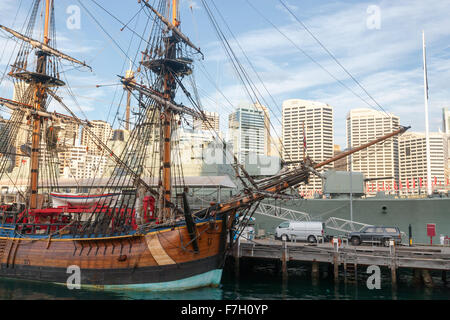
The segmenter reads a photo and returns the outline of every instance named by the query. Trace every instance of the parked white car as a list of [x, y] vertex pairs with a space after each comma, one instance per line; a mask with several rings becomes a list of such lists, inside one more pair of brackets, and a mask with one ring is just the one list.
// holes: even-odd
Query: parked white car
[[306, 241], [313, 243], [318, 242], [318, 237], [325, 237], [325, 227], [324, 223], [320, 222], [303, 222], [285, 221], [278, 226], [275, 231], [275, 239], [282, 239], [284, 236], [289, 241], [293, 239]]

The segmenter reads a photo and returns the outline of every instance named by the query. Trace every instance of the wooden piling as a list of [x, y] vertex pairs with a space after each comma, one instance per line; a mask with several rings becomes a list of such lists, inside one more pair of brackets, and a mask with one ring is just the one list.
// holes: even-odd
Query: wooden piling
[[[231, 261], [236, 260], [236, 275], [239, 269], [239, 262], [237, 258], [255, 259], [259, 258], [268, 259], [274, 262], [278, 274], [282, 274], [283, 278], [287, 278], [289, 261], [300, 261], [314, 264], [314, 270], [310, 271], [313, 277], [316, 277], [316, 267], [322, 262], [328, 269], [328, 277], [334, 276], [335, 282], [339, 284], [339, 263], [345, 263], [344, 269], [347, 282], [353, 282], [353, 278], [357, 279], [357, 265], [376, 265], [390, 271], [393, 285], [398, 285], [398, 268], [414, 270], [413, 280], [416, 285], [423, 285], [422, 269], [441, 271], [439, 275], [446, 281], [446, 275], [442, 272], [450, 269], [450, 254], [443, 250], [418, 247], [410, 248], [391, 246], [391, 250], [375, 247], [351, 249], [328, 244], [314, 246], [303, 244], [278, 241], [260, 240], [256, 243], [244, 242], [238, 244], [230, 254]], [[428, 274], [427, 282], [429, 286], [431, 278]], [[241, 269], [243, 265], [244, 259], [240, 264]]]
[[395, 264], [392, 264], [391, 267], [391, 277], [392, 285], [394, 288], [397, 284], [397, 277], [396, 268]]
[[334, 281], [337, 282], [339, 281], [339, 263], [338, 254], [339, 253], [335, 252], [333, 257], [334, 273]]
[[396, 269], [397, 269], [395, 257], [396, 257], [395, 247], [395, 243], [391, 240], [390, 243], [390, 248], [391, 262], [390, 266], [391, 272], [391, 277], [392, 287], [396, 287], [397, 283], [397, 276]]
[[287, 264], [287, 245], [286, 241], [283, 241], [283, 246], [281, 262], [282, 260], [282, 275], [283, 281], [286, 281], [288, 277]]
[[422, 275], [420, 270], [418, 269], [413, 269], [413, 284], [416, 286], [418, 286], [422, 284]]
[[320, 278], [320, 274], [319, 263], [317, 261], [313, 261], [312, 265], [312, 269], [311, 274], [313, 280], [316, 281]]
[[336, 284], [339, 280], [339, 255], [338, 251], [339, 249], [338, 242], [335, 240], [337, 239], [333, 239], [333, 256], [334, 274], [334, 280]]
[[333, 274], [333, 265], [329, 263], [327, 265], [327, 278], [330, 279]]
[[346, 261], [343, 262], [344, 274], [344, 282], [346, 285], [347, 281], [347, 265]]
[[240, 238], [238, 237], [235, 242], [234, 253], [235, 271], [235, 277], [238, 278], [240, 273]]
[[431, 276], [429, 272], [429, 270], [423, 269], [422, 272], [422, 276], [424, 285], [429, 288], [432, 288], [433, 286], [433, 281]]

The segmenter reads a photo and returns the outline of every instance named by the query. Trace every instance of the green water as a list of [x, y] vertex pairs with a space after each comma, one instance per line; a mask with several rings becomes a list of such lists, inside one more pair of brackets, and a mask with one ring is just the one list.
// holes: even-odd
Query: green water
[[322, 271], [319, 281], [313, 281], [310, 276], [310, 268], [306, 265], [295, 265], [289, 267], [289, 276], [287, 281], [283, 281], [273, 264], [258, 263], [258, 265], [242, 265], [241, 273], [237, 281], [232, 270], [225, 270], [220, 288], [203, 288], [177, 292], [155, 293], [122, 292], [112, 293], [107, 293], [100, 291], [76, 290], [70, 290], [63, 286], [42, 283], [4, 279], [0, 279], [0, 300], [7, 300], [227, 300], [328, 300], [450, 300], [450, 284], [442, 281], [440, 273], [432, 273], [434, 284], [434, 288], [427, 288], [422, 285], [415, 285], [412, 280], [412, 273], [407, 270], [400, 271], [398, 275], [398, 284], [396, 289], [392, 288], [389, 274], [386, 270], [382, 270], [381, 281], [381, 289], [368, 290], [366, 283], [367, 276], [364, 269], [359, 270], [358, 284], [346, 284], [342, 281], [337, 285]]

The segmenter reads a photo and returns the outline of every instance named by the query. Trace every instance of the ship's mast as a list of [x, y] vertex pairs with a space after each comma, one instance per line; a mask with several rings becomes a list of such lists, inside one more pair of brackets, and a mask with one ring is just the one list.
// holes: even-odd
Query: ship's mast
[[[51, 92], [50, 88], [64, 86], [65, 83], [59, 79], [59, 58], [91, 69], [88, 65], [61, 52], [52, 47], [50, 44], [54, 39], [50, 39], [50, 34], [54, 32], [52, 28], [54, 24], [54, 0], [35, 0], [33, 4], [33, 8], [27, 30], [25, 35], [0, 24], [1, 29], [9, 33], [14, 37], [23, 42], [15, 61], [11, 66], [12, 68], [8, 75], [13, 78], [14, 84], [27, 84], [32, 94], [29, 101], [27, 96], [20, 98], [25, 101], [14, 101], [3, 98], [0, 98], [0, 103], [9, 107], [14, 110], [25, 111], [29, 116], [30, 126], [32, 131], [30, 163], [30, 182], [28, 190], [30, 194], [28, 204], [29, 209], [38, 209], [39, 171], [40, 151], [42, 128], [44, 120], [58, 118], [55, 114], [49, 114], [46, 109], [47, 101], [47, 96]], [[44, 14], [43, 23], [43, 40], [39, 41], [32, 38], [33, 31], [36, 18], [36, 14], [41, 3], [43, 4], [43, 10]], [[35, 53], [36, 57], [36, 66], [33, 71], [29, 71], [27, 68], [31, 53]]]
[[[39, 155], [41, 132], [42, 119], [39, 115], [35, 114], [32, 119], [33, 125], [32, 135], [31, 170], [31, 186], [30, 204], [29, 202], [30, 209], [36, 209], [38, 205], [38, 189], [39, 167]], [[34, 105], [37, 112], [45, 108], [46, 95], [45, 88], [42, 82], [36, 82], [34, 93]], [[44, 39], [44, 44], [47, 46], [50, 40], [49, 37], [50, 15], [51, 0], [46, 0], [45, 6]], [[38, 60], [36, 68], [36, 74], [46, 74], [46, 69], [47, 53], [40, 51], [38, 54]]]
[[192, 108], [174, 102], [177, 86], [183, 77], [190, 75], [192, 71], [191, 65], [193, 61], [182, 54], [192, 54], [185, 49], [203, 55], [199, 48], [194, 45], [178, 28], [180, 24], [178, 17], [178, 0], [159, 0], [159, 7], [167, 10], [162, 14], [146, 1], [137, 0], [148, 8], [155, 16], [162, 29], [162, 37], [159, 33], [144, 53], [141, 64], [156, 76], [156, 81], [148, 86], [140, 84], [126, 77], [120, 77], [123, 84], [130, 91], [137, 91], [140, 95], [148, 97], [158, 108], [160, 131], [160, 170], [158, 185], [159, 191], [158, 220], [163, 221], [171, 220], [173, 212], [174, 205], [171, 201], [173, 191], [172, 178], [173, 174], [172, 169], [172, 162], [171, 147], [173, 126], [177, 122], [178, 118], [187, 115], [204, 120], [205, 118], [203, 113]]
[[[130, 119], [131, 99], [132, 91], [127, 89], [126, 86], [125, 88], [127, 91], [127, 101], [126, 105], [125, 124], [125, 130], [129, 131], [130, 129]], [[134, 75], [134, 71], [133, 73], [131, 62], [130, 63], [130, 67], [126, 74], [125, 78], [129, 81], [133, 81], [135, 80]]]
[[[162, 144], [162, 193], [163, 191], [161, 210], [165, 219], [169, 218], [171, 214], [171, 208], [166, 204], [169, 204], [171, 200], [171, 196], [172, 192], [171, 187], [171, 136], [172, 132], [171, 125], [173, 118], [173, 114], [171, 108], [165, 106], [163, 110], [162, 125], [163, 129]], [[164, 68], [164, 98], [168, 101], [172, 101], [175, 94], [175, 81], [174, 77], [167, 68]], [[165, 49], [166, 61], [177, 59], [176, 58], [176, 39], [172, 35], [165, 38], [166, 51]], [[177, 0], [172, 0], [172, 23], [175, 27], [177, 24]]]

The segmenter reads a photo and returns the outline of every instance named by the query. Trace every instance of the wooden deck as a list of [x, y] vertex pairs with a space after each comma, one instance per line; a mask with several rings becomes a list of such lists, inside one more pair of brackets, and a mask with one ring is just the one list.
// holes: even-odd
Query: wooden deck
[[376, 266], [390, 269], [392, 285], [397, 285], [397, 268], [405, 268], [413, 270], [415, 279], [421, 281], [427, 286], [433, 286], [429, 272], [434, 270], [442, 273], [442, 281], [447, 282], [446, 272], [450, 270], [450, 246], [428, 246], [424, 245], [408, 246], [393, 246], [389, 247], [375, 246], [355, 246], [344, 243], [340, 245], [329, 243], [314, 244], [273, 240], [246, 240], [240, 239], [235, 245], [230, 253], [234, 258], [235, 275], [239, 275], [239, 266], [241, 258], [272, 260], [276, 262], [281, 262], [281, 270], [283, 279], [287, 279], [288, 275], [287, 268], [289, 261], [295, 261], [311, 263], [311, 271], [313, 279], [320, 277], [319, 264], [327, 264], [332, 271], [335, 282], [339, 282], [340, 276], [340, 270], [343, 271], [345, 282], [352, 278], [357, 281], [358, 266]]
[[450, 247], [436, 246], [415, 246], [411, 247], [405, 246], [388, 247], [376, 246], [353, 246], [345, 243], [336, 249], [331, 243], [311, 244], [305, 243], [271, 240], [259, 240], [249, 241], [241, 239], [239, 244], [235, 246], [234, 256], [249, 258], [276, 259], [281, 260], [285, 257], [286, 261], [297, 261], [331, 263], [351, 263], [359, 265], [375, 265], [389, 267], [439, 270], [450, 270]]

